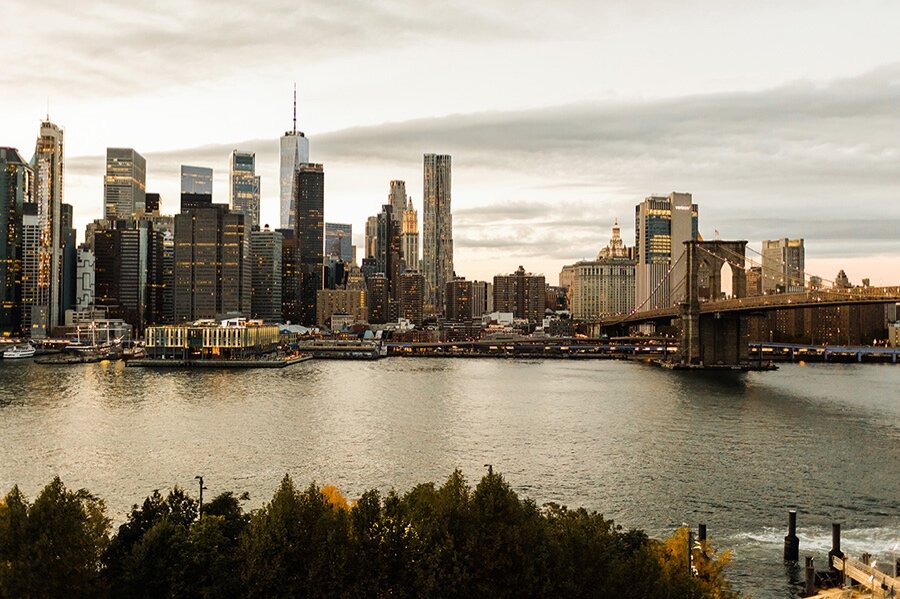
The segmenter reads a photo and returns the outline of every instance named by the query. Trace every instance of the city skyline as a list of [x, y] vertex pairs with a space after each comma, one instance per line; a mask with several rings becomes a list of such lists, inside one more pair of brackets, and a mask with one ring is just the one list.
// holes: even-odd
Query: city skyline
[[[634, 237], [629, 212], [648, 195], [689, 192], [703, 208], [701, 235], [748, 239], [755, 248], [765, 239], [805, 238], [808, 271], [830, 279], [843, 268], [855, 284], [865, 277], [888, 285], [900, 267], [900, 212], [893, 198], [900, 183], [897, 140], [890, 134], [900, 114], [896, 82], [900, 74], [900, 51], [888, 27], [896, 7], [881, 6], [877, 22], [864, 10], [827, 2], [808, 8], [796, 3], [724, 10], [700, 1], [655, 14], [650, 3], [628, 9], [571, 2], [547, 17], [550, 28], [464, 3], [452, 9], [394, 3], [355, 17], [340, 6], [321, 6], [322, 14], [357, 34], [365, 21], [372, 29], [353, 43], [319, 19], [311, 35], [327, 41], [302, 62], [288, 58], [291, 43], [276, 36], [317, 11], [275, 3], [249, 18], [274, 35], [242, 34], [244, 54], [206, 52], [240, 30], [237, 17], [211, 13], [208, 3], [189, 3], [178, 25], [165, 9], [84, 7], [92, 21], [59, 16], [48, 23], [50, 41], [2, 75], [18, 92], [6, 102], [3, 144], [19, 148], [26, 160], [49, 99], [50, 118], [66, 130], [66, 202], [73, 205], [79, 239], [87, 222], [101, 216], [105, 148], [132, 147], [147, 158], [147, 191], [163, 193], [163, 212], [177, 213], [177, 168], [181, 163], [213, 167], [217, 202], [227, 203], [228, 158], [233, 149], [255, 153], [262, 182], [262, 224], [278, 225], [278, 138], [290, 127], [292, 82], [298, 81], [298, 127], [310, 138], [315, 161], [325, 163], [330, 174], [325, 219], [355, 224], [355, 244], [361, 248], [365, 218], [379, 209], [388, 180], [404, 179], [419, 204], [421, 154], [433, 152], [454, 155], [454, 260], [458, 274], [477, 280], [513, 270], [519, 263], [552, 279], [562, 265], [593, 256], [604, 245], [610, 224], [618, 217], [627, 243]], [[106, 77], [122, 58], [98, 54], [97, 30], [105, 28], [130, 49], [150, 51], [140, 75], [121, 69], [107, 82], [75, 64], [92, 65]], [[39, 37], [27, 24], [47, 14], [13, 1], [0, 10], [25, 24], [7, 42], [37, 49]], [[664, 53], [628, 43], [628, 55], [615, 48], [623, 40], [678, 29], [682, 42]], [[429, 72], [421, 48], [429, 47], [450, 63], [447, 80], [418, 85]], [[165, 58], [171, 50], [192, 57], [191, 82], [171, 69]], [[392, 49], [374, 49], [378, 35], [394, 27], [397, 14], [407, 17]], [[201, 35], [179, 35], [203, 19], [211, 21]], [[239, 107], [252, 107], [244, 119], [227, 118]], [[376, 85], [400, 73], [400, 86]], [[162, 38], [172, 41], [172, 50], [151, 46]], [[346, 67], [341, 79], [327, 75], [335, 66]], [[717, 32], [705, 27], [704, 19], [717, 19]], [[841, 45], [823, 41], [839, 32]], [[532, 70], [544, 83], [533, 86]], [[568, 42], [552, 30], [566, 30]], [[710, 45], [721, 51], [709, 58]]]

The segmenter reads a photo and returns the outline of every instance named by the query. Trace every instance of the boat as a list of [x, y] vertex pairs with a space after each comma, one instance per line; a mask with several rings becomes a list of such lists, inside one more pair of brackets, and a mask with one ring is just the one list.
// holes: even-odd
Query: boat
[[18, 345], [6, 350], [1, 356], [5, 359], [17, 359], [30, 358], [34, 356], [36, 352], [35, 348], [30, 344], [26, 344], [24, 345]]

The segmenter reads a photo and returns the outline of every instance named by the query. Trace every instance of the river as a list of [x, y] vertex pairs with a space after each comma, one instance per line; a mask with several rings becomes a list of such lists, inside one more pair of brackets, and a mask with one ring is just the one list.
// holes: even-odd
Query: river
[[798, 509], [801, 556], [818, 555], [820, 568], [830, 544], [830, 522], [843, 522], [844, 550], [856, 555], [865, 550], [889, 560], [891, 547], [900, 541], [900, 367], [888, 365], [784, 365], [776, 372], [721, 376], [672, 372], [636, 363], [613, 361], [391, 358], [375, 362], [310, 361], [281, 370], [174, 371], [127, 368], [120, 362], [65, 366], [39, 366], [28, 361], [0, 363], [0, 492], [17, 483], [30, 499], [57, 473], [70, 488], [86, 487], [106, 499], [110, 516], [121, 523], [129, 507], [153, 491], [178, 485], [194, 489], [194, 475], [204, 475], [209, 497], [226, 490], [251, 493], [250, 509], [269, 499], [283, 475], [289, 472], [298, 483], [335, 484], [350, 498], [372, 487], [405, 491], [421, 481], [441, 482], [458, 467], [474, 485], [490, 463], [521, 494], [542, 503], [550, 501], [597, 510], [627, 527], [641, 527], [654, 536], [665, 536], [682, 523], [706, 522], [715, 545], [736, 551], [730, 576], [736, 587], [758, 599], [794, 596], [800, 590], [780, 559], [789, 509]]

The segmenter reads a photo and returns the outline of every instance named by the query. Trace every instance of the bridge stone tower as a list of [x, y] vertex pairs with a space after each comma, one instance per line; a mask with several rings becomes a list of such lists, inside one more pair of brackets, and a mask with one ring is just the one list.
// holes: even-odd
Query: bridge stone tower
[[749, 363], [748, 334], [749, 329], [745, 315], [731, 313], [705, 313], [701, 318], [701, 277], [707, 280], [707, 299], [714, 301], [721, 296], [721, 273], [723, 265], [727, 263], [731, 266], [733, 296], [739, 299], [746, 296], [745, 258], [747, 241], [703, 241], [691, 240], [684, 243], [687, 266], [685, 299], [681, 306], [682, 340], [680, 362], [684, 365], [698, 366], [735, 365]]

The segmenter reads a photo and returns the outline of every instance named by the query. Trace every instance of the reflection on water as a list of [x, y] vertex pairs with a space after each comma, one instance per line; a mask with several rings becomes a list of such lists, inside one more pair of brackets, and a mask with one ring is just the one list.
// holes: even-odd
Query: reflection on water
[[203, 474], [211, 493], [249, 490], [255, 507], [269, 497], [286, 471], [298, 480], [337, 484], [350, 497], [372, 486], [404, 490], [423, 480], [441, 480], [457, 467], [475, 481], [489, 462], [518, 490], [539, 502], [553, 501], [596, 509], [624, 524], [661, 536], [683, 522], [706, 522], [715, 540], [736, 550], [735, 581], [756, 597], [783, 597], [794, 591], [780, 558], [788, 508], [800, 510], [801, 552], [825, 554], [831, 521], [845, 521], [845, 541], [877, 553], [900, 539], [900, 369], [891, 366], [787, 365], [777, 372], [730, 376], [700, 376], [622, 362], [405, 359], [395, 358], [374, 362], [307, 362], [279, 371], [170, 371], [127, 368], [120, 362], [58, 367], [19, 363], [0, 363], [0, 434], [5, 452], [0, 468], [0, 489], [18, 483], [30, 497], [56, 473], [71, 487], [87, 487], [106, 498], [113, 518], [121, 520], [130, 504], [156, 489], [192, 484], [195, 474]]

